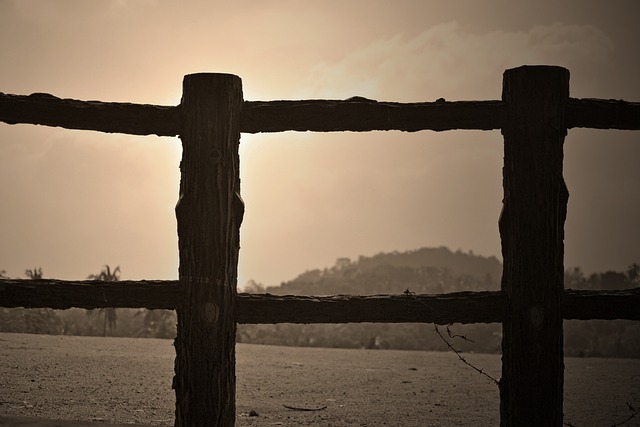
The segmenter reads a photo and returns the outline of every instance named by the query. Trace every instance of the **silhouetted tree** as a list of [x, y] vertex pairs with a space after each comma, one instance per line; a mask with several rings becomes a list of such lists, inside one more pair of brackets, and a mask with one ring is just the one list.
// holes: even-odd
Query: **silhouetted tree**
[[41, 267], [34, 267], [34, 269], [33, 270], [29, 269], [25, 270], [25, 275], [29, 277], [29, 278], [33, 280], [42, 279], [43, 275]]
[[250, 279], [245, 285], [243, 288], [243, 292], [248, 293], [256, 294], [265, 292], [265, 287], [263, 284], [255, 282], [253, 279]]
[[136, 331], [136, 336], [148, 338], [174, 338], [176, 335], [176, 324], [177, 320], [175, 311], [171, 310], [157, 309], [146, 309], [142, 308], [135, 312], [134, 317], [143, 316], [143, 327]]
[[573, 269], [565, 270], [564, 279], [564, 289], [584, 289], [586, 286], [586, 280], [583, 272], [580, 267], [574, 267]]
[[[102, 271], [98, 274], [92, 274], [88, 276], [88, 279], [103, 281], [119, 281], [120, 267], [118, 266], [112, 271], [109, 265], [105, 265]], [[98, 309], [99, 315], [104, 315], [103, 336], [106, 336], [107, 327], [111, 330], [115, 329], [117, 321], [117, 316], [116, 309], [112, 307], [108, 307], [110, 308]], [[88, 311], [88, 315], [91, 315], [92, 311]]]
[[634, 264], [630, 265], [627, 271], [627, 275], [631, 283], [636, 285], [640, 285], [640, 265], [633, 263]]
[[622, 272], [608, 271], [605, 272], [592, 274], [589, 279], [591, 283], [591, 289], [607, 290], [626, 289], [633, 287], [627, 274]]
[[[62, 324], [57, 311], [49, 308], [0, 308], [0, 331], [5, 332], [31, 333], [40, 334], [58, 334], [62, 332]], [[25, 275], [32, 279], [43, 279], [42, 269], [39, 267], [32, 270], [25, 270]], [[0, 278], [8, 278], [5, 270], [0, 270]]]

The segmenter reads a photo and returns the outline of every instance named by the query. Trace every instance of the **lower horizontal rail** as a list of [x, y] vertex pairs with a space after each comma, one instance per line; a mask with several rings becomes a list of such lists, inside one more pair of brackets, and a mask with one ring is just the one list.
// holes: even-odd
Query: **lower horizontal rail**
[[114, 307], [121, 308], [175, 309], [178, 302], [181, 298], [181, 293], [177, 281], [117, 281], [113, 282], [92, 280], [74, 281], [67, 281], [52, 279], [25, 280], [21, 279], [0, 279], [0, 307], [48, 308], [59, 309], [79, 308], [90, 309]]
[[[485, 291], [481, 292], [462, 292], [434, 295], [415, 295], [411, 294], [360, 296], [343, 295], [318, 297], [314, 296], [283, 296], [267, 294], [238, 294], [238, 323], [341, 323], [364, 322], [399, 323], [498, 323], [503, 321], [505, 298], [501, 291]], [[175, 309], [182, 299], [178, 281], [128, 281], [106, 282], [91, 280], [81, 281], [0, 279], [0, 307], [14, 307], [68, 309], [73, 307], [89, 309], [112, 307], [122, 308]], [[579, 290], [566, 290], [563, 295], [563, 319], [617, 319], [640, 320], [640, 288], [623, 290], [601, 291]]]
[[239, 294], [239, 323], [346, 323], [369, 322], [392, 323], [435, 323], [439, 324], [460, 323], [490, 323], [501, 322], [504, 303], [502, 292], [464, 292], [434, 295], [386, 295], [358, 296], [344, 295], [320, 297], [308, 296], [278, 296], [259, 294]]

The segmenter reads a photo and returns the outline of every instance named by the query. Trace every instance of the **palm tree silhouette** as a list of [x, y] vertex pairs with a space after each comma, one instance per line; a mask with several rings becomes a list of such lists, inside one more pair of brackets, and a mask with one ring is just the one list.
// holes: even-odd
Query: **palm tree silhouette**
[[33, 280], [42, 279], [43, 277], [43, 273], [41, 267], [37, 267], [36, 269], [35, 266], [33, 270], [29, 269], [25, 270], [25, 275], [29, 277], [29, 278]]
[[[92, 274], [88, 276], [88, 279], [103, 281], [119, 281], [120, 267], [118, 266], [112, 271], [109, 265], [105, 265], [99, 274]], [[104, 315], [103, 333], [103, 337], [106, 337], [106, 333], [107, 327], [111, 330], [115, 329], [117, 321], [117, 316], [116, 309], [112, 307], [107, 308], [98, 309], [98, 313]], [[91, 311], [87, 312], [90, 316]]]

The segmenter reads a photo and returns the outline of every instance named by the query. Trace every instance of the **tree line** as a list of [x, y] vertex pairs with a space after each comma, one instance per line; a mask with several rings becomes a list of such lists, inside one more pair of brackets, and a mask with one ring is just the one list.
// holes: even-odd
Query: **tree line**
[[[0, 332], [30, 333], [60, 335], [99, 336], [174, 338], [176, 333], [176, 319], [175, 312], [171, 310], [158, 310], [115, 308], [105, 308], [90, 310], [75, 308], [64, 310], [56, 310], [48, 308], [0, 308]], [[103, 281], [119, 281], [121, 271], [119, 266], [112, 269], [109, 265], [105, 265], [99, 273], [87, 275], [87, 279]], [[26, 277], [36, 280], [44, 278], [41, 267], [36, 268], [25, 270]], [[8, 278], [6, 270], [0, 270], [0, 277]]]
[[[500, 289], [501, 263], [494, 257], [482, 257], [471, 252], [451, 251], [447, 247], [419, 249], [415, 251], [383, 253], [354, 260], [340, 257], [332, 267], [307, 271], [292, 280], [268, 288], [251, 279], [243, 288], [243, 292], [300, 295], [324, 295], [347, 294], [355, 295], [398, 294], [408, 291], [418, 294], [427, 294]], [[238, 325], [237, 342], [273, 345], [446, 351], [448, 347], [430, 324], [387, 324], [360, 323], [356, 324], [282, 324]], [[174, 310], [122, 309], [109, 308], [93, 310], [12, 309], [0, 308], [0, 332], [16, 332], [53, 334], [174, 338], [176, 333], [176, 317]], [[564, 321], [565, 356], [640, 357], [640, 323], [626, 320]], [[609, 271], [587, 275], [579, 268], [568, 269], [565, 273], [565, 288], [602, 290], [625, 289], [640, 287], [640, 265], [633, 264], [624, 272]], [[449, 327], [452, 341], [458, 350], [467, 352], [500, 353], [502, 336], [500, 324], [454, 324]], [[120, 278], [120, 268], [104, 267], [99, 274], [88, 275], [89, 279], [114, 281]], [[42, 269], [25, 270], [26, 276], [33, 279], [42, 278]], [[461, 335], [468, 339], [453, 338]]]
[[[460, 251], [454, 252], [445, 247], [419, 249], [414, 251], [383, 253], [353, 261], [347, 258], [339, 258], [333, 267], [306, 271], [294, 279], [275, 287], [266, 287], [252, 280], [244, 288], [245, 292], [300, 295], [320, 295], [343, 294], [361, 295], [384, 294], [400, 294], [408, 290], [417, 294], [429, 294], [464, 291], [499, 290], [502, 268], [501, 262], [494, 257], [484, 257]], [[434, 330], [434, 325], [416, 324], [316, 324], [308, 325], [286, 324], [264, 325], [239, 325], [237, 341], [277, 345], [420, 350], [440, 351], [447, 350], [448, 346]], [[584, 321], [573, 320], [564, 322], [565, 356], [640, 357], [640, 323], [626, 320], [594, 320]], [[579, 267], [565, 271], [565, 288], [602, 290], [625, 289], [640, 287], [640, 265], [632, 264], [625, 272], [610, 271], [585, 275]], [[460, 335], [468, 339], [451, 338], [457, 349], [467, 352], [501, 353], [502, 330], [500, 324], [455, 324], [450, 326], [453, 336]]]

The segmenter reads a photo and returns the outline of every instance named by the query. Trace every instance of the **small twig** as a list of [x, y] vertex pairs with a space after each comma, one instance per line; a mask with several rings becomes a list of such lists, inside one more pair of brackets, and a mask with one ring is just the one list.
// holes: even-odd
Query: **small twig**
[[323, 410], [327, 408], [327, 406], [324, 406], [316, 408], [307, 408], [290, 406], [285, 404], [283, 404], [284, 407], [291, 410], [300, 411], [319, 411]]

